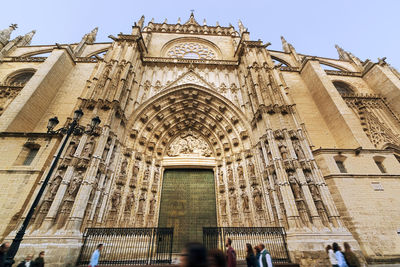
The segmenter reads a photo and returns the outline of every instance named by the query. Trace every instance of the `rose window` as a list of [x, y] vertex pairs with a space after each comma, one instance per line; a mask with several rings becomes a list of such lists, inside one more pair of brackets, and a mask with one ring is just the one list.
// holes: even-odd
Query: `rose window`
[[204, 45], [196, 43], [190, 43], [192, 42], [188, 43], [184, 43], [176, 45], [170, 49], [167, 53], [168, 56], [174, 58], [200, 59], [215, 59], [216, 57], [216, 53], [208, 47]]

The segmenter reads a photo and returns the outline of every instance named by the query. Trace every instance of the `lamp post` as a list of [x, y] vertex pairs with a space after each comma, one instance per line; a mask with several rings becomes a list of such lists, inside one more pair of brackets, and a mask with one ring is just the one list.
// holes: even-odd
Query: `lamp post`
[[37, 206], [51, 177], [53, 172], [56, 167], [66, 145], [68, 140], [72, 133], [92, 133], [101, 122], [100, 118], [97, 116], [92, 119], [91, 123], [91, 127], [89, 131], [84, 131], [83, 127], [79, 126], [78, 123], [80, 119], [84, 114], [82, 110], [78, 108], [74, 113], [73, 121], [66, 127], [61, 128], [55, 131], [53, 130], [59, 122], [57, 117], [54, 117], [49, 120], [47, 127], [47, 133], [61, 133], [66, 135], [58, 151], [56, 156], [53, 160], [51, 164], [50, 168], [41, 186], [39, 191], [32, 204], [27, 214], [27, 215], [13, 240], [6, 257], [5, 266], [9, 266], [11, 267], [14, 262], [14, 258], [19, 248], [20, 244], [23, 239], [25, 232]]

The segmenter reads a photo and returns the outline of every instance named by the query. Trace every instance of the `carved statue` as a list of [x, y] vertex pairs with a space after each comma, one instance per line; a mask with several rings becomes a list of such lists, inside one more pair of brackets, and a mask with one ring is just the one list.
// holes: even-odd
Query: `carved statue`
[[146, 200], [146, 191], [142, 191], [139, 198], [138, 213], [143, 213], [144, 203]]
[[70, 143], [67, 150], [65, 154], [68, 157], [73, 157], [75, 153], [79, 143], [79, 139], [78, 141], [75, 137]]
[[220, 203], [221, 203], [221, 213], [222, 215], [226, 215], [227, 213], [226, 206], [227, 204], [225, 199], [222, 199]]
[[82, 153], [82, 157], [85, 158], [89, 158], [91, 155], [93, 151], [94, 145], [94, 136], [91, 136], [89, 140], [86, 143], [83, 149]]
[[227, 177], [228, 175], [228, 181], [233, 181], [233, 172], [231, 167], [228, 167], [227, 173], [228, 173]]
[[139, 161], [136, 161], [134, 167], [133, 165], [132, 175], [133, 177], [137, 177], [137, 176], [139, 172]]
[[70, 196], [72, 196], [76, 193], [78, 188], [79, 188], [79, 184], [81, 183], [83, 175], [81, 174], [83, 173], [82, 171], [78, 171], [77, 173], [72, 179], [69, 186], [68, 191], [67, 191]]
[[57, 191], [62, 180], [62, 177], [59, 175], [57, 175], [54, 179], [49, 189], [49, 191], [52, 199], [55, 195], [56, 195]]
[[102, 160], [105, 161], [106, 159], [111, 146], [112, 140], [113, 139], [109, 138], [108, 137], [107, 142], [105, 145], [105, 148], [104, 148], [102, 156]]
[[256, 175], [255, 170], [255, 166], [253, 162], [253, 160], [249, 160], [248, 166], [249, 168], [250, 177], [254, 177]]
[[120, 202], [121, 197], [121, 193], [119, 188], [116, 188], [111, 198], [111, 210], [116, 211], [118, 209]]
[[220, 185], [221, 184], [223, 184], [224, 183], [223, 178], [223, 172], [221, 168], [219, 171], [218, 177]]
[[244, 212], [249, 211], [250, 207], [249, 206], [249, 199], [247, 194], [243, 191], [242, 195], [241, 193], [242, 203], [242, 207]]
[[127, 196], [125, 206], [125, 211], [130, 211], [132, 208], [134, 201], [134, 193], [132, 192]]
[[263, 209], [262, 206], [262, 194], [260, 190], [259, 191], [258, 187], [255, 187], [253, 191], [253, 195], [254, 203], [256, 207], [257, 210], [261, 210]]
[[282, 142], [279, 142], [278, 144], [279, 150], [281, 154], [283, 160], [289, 159], [288, 158], [288, 153], [286, 145]]
[[237, 168], [238, 174], [238, 178], [240, 179], [244, 179], [244, 176], [243, 167], [240, 163]]
[[202, 156], [207, 157], [211, 156], [212, 152], [207, 142], [197, 133], [196, 133], [189, 130], [184, 132], [170, 144], [169, 148], [167, 151], [167, 156], [174, 157], [180, 155], [192, 154], [196, 154]]
[[231, 193], [230, 194], [229, 198], [230, 202], [230, 206], [233, 213], [237, 213], [238, 211], [237, 201], [237, 197], [233, 190], [229, 192]]
[[321, 199], [319, 191], [314, 181], [313, 180], [310, 172], [305, 172], [306, 180], [308, 184], [309, 188], [314, 200], [316, 201]]
[[149, 180], [150, 172], [150, 165], [147, 165], [145, 172], [144, 171], [143, 181], [147, 181]]
[[300, 160], [305, 158], [305, 154], [304, 154], [303, 150], [298, 142], [294, 142], [294, 149], [298, 159]]
[[84, 36], [85, 40], [86, 38], [86, 43], [89, 44], [93, 44], [95, 42], [98, 30], [98, 27], [95, 28], [89, 33]]
[[150, 201], [149, 214], [154, 214], [156, 201], [155, 194], [153, 194], [152, 199]]
[[156, 168], [154, 172], [154, 176], [153, 183], [156, 184], [158, 183], [159, 179], [160, 173], [158, 168]]
[[126, 170], [128, 162], [125, 156], [124, 159], [121, 165], [121, 169], [120, 173], [123, 175], [127, 174], [126, 173]]
[[301, 199], [301, 189], [299, 185], [299, 183], [294, 173], [290, 172], [289, 175], [289, 182], [294, 195], [295, 200], [297, 200]]

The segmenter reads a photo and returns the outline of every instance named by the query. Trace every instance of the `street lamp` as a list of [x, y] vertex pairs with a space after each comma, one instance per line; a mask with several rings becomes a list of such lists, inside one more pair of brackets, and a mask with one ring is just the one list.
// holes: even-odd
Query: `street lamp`
[[91, 125], [90, 129], [86, 132], [83, 127], [78, 125], [79, 120], [84, 114], [82, 110], [78, 108], [74, 113], [73, 121], [66, 126], [54, 131], [55, 126], [59, 123], [58, 117], [54, 117], [49, 120], [47, 127], [47, 133], [54, 134], [59, 133], [66, 134], [66, 135], [58, 151], [56, 156], [53, 160], [50, 167], [49, 171], [44, 180], [40, 188], [38, 193], [33, 202], [27, 214], [27, 215], [17, 233], [8, 251], [5, 263], [5, 266], [11, 267], [14, 262], [14, 258], [19, 248], [20, 244], [23, 239], [26, 229], [43, 194], [46, 187], [54, 170], [55, 169], [68, 140], [72, 133], [79, 134], [86, 133], [91, 135], [101, 121], [98, 116], [92, 118]]

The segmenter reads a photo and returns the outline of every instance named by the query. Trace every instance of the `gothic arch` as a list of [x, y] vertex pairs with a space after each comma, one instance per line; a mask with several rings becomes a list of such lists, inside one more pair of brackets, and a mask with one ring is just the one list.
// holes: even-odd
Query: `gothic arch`
[[331, 82], [333, 83], [333, 84], [339, 93], [342, 95], [354, 94], [356, 91], [349, 83], [339, 80], [335, 80]]
[[86, 56], [86, 57], [90, 57], [101, 54], [108, 51], [110, 48], [111, 47], [106, 47], [108, 48], [103, 48], [99, 50], [97, 50], [87, 55]]
[[178, 136], [185, 131], [190, 130], [196, 133], [208, 143], [211, 150], [211, 156], [218, 158], [229, 156], [251, 148], [252, 141], [249, 135], [251, 128], [243, 113], [239, 110], [227, 99], [215, 92], [200, 85], [188, 84], [184, 84], [163, 91], [144, 102], [132, 115], [129, 120], [128, 125], [130, 139], [129, 146], [134, 147], [137, 151], [160, 158], [166, 155], [170, 144]]

